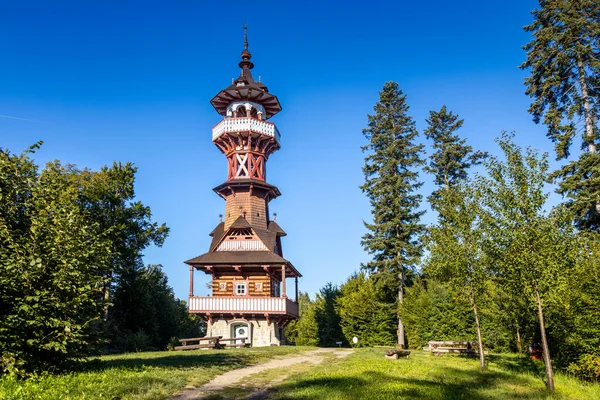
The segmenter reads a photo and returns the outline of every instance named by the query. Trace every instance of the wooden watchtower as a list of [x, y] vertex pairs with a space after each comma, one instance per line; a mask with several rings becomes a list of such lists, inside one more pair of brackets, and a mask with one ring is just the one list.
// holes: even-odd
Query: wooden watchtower
[[[251, 71], [254, 66], [248, 47], [247, 35], [245, 31], [240, 75], [232, 84], [218, 93], [210, 102], [223, 118], [212, 130], [212, 141], [226, 157], [228, 166], [227, 181], [212, 189], [225, 200], [225, 217], [210, 234], [212, 241], [208, 252], [185, 262], [190, 268], [189, 312], [198, 314], [206, 319], [208, 327], [207, 336], [222, 336], [226, 338], [247, 337], [253, 346], [279, 345], [284, 343], [283, 328], [288, 322], [298, 317], [298, 279], [301, 275], [290, 262], [283, 258], [281, 239], [286, 234], [276, 221], [270, 219], [268, 205], [270, 201], [280, 195], [278, 188], [266, 182], [266, 164], [269, 156], [280, 148], [280, 134], [274, 123], [267, 121], [282, 109], [276, 96], [270, 93], [264, 84], [254, 80]], [[212, 275], [212, 296], [202, 297], [193, 295], [193, 279], [195, 269]], [[295, 297], [293, 301], [287, 295], [286, 278], [295, 278]]]

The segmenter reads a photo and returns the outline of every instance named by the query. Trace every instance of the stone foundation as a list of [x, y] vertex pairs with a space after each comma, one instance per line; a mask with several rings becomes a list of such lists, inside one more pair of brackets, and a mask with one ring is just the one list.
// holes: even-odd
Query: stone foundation
[[242, 319], [213, 319], [213, 324], [208, 323], [207, 332], [207, 336], [221, 336], [224, 338], [234, 338], [234, 327], [241, 325], [245, 325], [249, 328], [250, 340], [247, 340], [246, 343], [251, 343], [251, 347], [277, 346], [285, 344], [285, 339], [281, 333], [280, 325], [276, 322], [267, 323], [266, 319], [254, 319], [250, 320]]

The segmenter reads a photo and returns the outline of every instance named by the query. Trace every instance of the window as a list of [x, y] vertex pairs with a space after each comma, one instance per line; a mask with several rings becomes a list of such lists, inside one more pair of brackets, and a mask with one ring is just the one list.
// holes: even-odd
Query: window
[[280, 297], [280, 288], [279, 281], [272, 277], [271, 280], [271, 296], [276, 297]]
[[235, 293], [237, 295], [246, 295], [246, 282], [236, 282], [236, 286]]

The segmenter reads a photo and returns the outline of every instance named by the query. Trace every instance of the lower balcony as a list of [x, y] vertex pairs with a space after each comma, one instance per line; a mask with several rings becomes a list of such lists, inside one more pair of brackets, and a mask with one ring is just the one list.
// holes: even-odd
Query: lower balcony
[[188, 308], [190, 313], [221, 314], [265, 314], [286, 315], [294, 317], [299, 316], [297, 303], [287, 298], [279, 297], [225, 297], [219, 296], [213, 297], [189, 296]]

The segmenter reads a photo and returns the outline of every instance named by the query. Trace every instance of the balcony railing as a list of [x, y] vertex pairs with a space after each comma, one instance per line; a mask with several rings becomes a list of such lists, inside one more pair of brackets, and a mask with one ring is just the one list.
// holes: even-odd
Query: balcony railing
[[286, 298], [278, 297], [219, 297], [221, 296], [210, 297], [190, 296], [188, 306], [189, 312], [218, 314], [221, 313], [245, 313], [268, 314], [280, 314], [298, 316], [298, 304]]
[[279, 144], [280, 140], [280, 134], [274, 123], [250, 117], [243, 117], [239, 118], [226, 118], [213, 127], [212, 141], [213, 141], [225, 133], [248, 132], [257, 133], [273, 137]]

